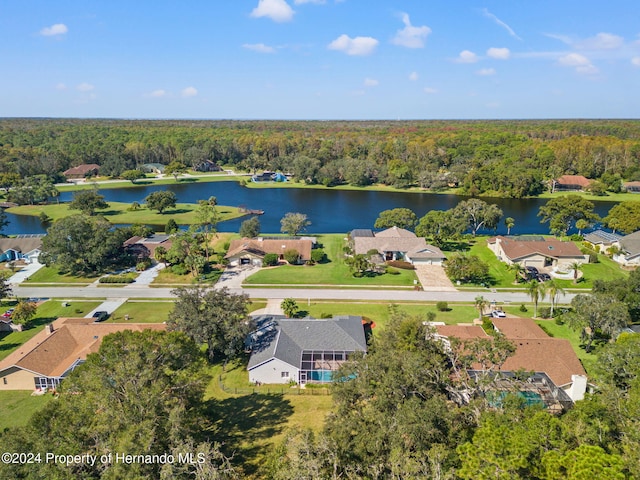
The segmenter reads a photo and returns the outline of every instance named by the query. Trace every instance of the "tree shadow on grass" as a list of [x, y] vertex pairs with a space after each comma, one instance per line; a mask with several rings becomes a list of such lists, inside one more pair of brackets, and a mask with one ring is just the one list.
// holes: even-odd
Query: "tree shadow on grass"
[[164, 210], [162, 214], [164, 215], [171, 214], [171, 215], [184, 213], [188, 213], [192, 210], [181, 208], [175, 208], [177, 209], [169, 210]]
[[194, 183], [198, 181], [198, 179], [194, 178], [180, 178], [176, 181], [179, 183]]
[[267, 448], [260, 441], [274, 437], [282, 432], [289, 418], [293, 413], [293, 408], [290, 402], [284, 396], [275, 394], [251, 394], [219, 400], [210, 400], [206, 402], [206, 411], [215, 426], [215, 440], [224, 443], [223, 448], [226, 454], [234, 456], [234, 463], [242, 465], [246, 474], [253, 474], [257, 469], [258, 465], [255, 461], [265, 455]]

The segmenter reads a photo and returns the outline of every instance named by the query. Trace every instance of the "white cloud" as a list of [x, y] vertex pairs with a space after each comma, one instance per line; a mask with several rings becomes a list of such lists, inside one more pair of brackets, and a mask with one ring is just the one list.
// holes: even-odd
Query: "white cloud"
[[477, 71], [476, 70], [476, 74], [483, 76], [488, 76], [495, 75], [496, 73], [495, 69], [491, 68], [484, 68]]
[[455, 61], [458, 63], [475, 63], [479, 60], [476, 54], [468, 50], [463, 50], [459, 55]]
[[78, 84], [75, 89], [81, 92], [89, 92], [95, 89], [94, 85], [90, 84], [85, 82], [85, 83]]
[[434, 94], [438, 93], [438, 90], [434, 88], [430, 87], [426, 87], [423, 89], [424, 93], [429, 94]]
[[493, 47], [488, 49], [486, 53], [488, 57], [495, 59], [504, 60], [506, 60], [510, 58], [511, 53], [509, 49], [507, 48], [493, 48]]
[[369, 37], [358, 37], [352, 38], [345, 34], [343, 34], [329, 44], [328, 49], [341, 51], [349, 55], [354, 55], [363, 56], [372, 54], [379, 42], [375, 38]]
[[637, 66], [635, 67], [640, 67], [640, 56], [635, 56], [637, 57], [633, 57], [631, 60], [632, 65]]
[[424, 48], [424, 43], [427, 37], [432, 31], [428, 26], [412, 26], [410, 20], [409, 15], [405, 13], [402, 13], [402, 20], [405, 25], [405, 28], [397, 31], [395, 37], [390, 41], [393, 44], [410, 48]]
[[489, 13], [488, 9], [484, 8], [483, 11], [484, 16], [491, 19], [492, 20], [498, 25], [502, 27], [513, 37], [519, 40], [522, 40], [514, 31], [510, 26], [501, 20], [496, 16], [490, 12]]
[[576, 73], [587, 74], [593, 74], [598, 73], [598, 69], [592, 65], [590, 61], [586, 56], [576, 53], [571, 53], [558, 58], [558, 64], [562, 66], [575, 67]]
[[285, 0], [259, 0], [258, 6], [254, 8], [250, 15], [252, 17], [258, 18], [263, 17], [267, 17], [276, 22], [285, 22], [290, 21], [293, 17], [295, 12], [293, 10]]
[[410, 79], [408, 80], [414, 81], [418, 80], [419, 76], [417, 72], [416, 73], [415, 71], [411, 73], [408, 78]]
[[275, 48], [266, 45], [262, 43], [257, 43], [259, 44], [242, 44], [243, 48], [254, 51], [260, 53], [274, 53], [276, 52]]
[[67, 88], [66, 84], [62, 83], [59, 83], [54, 87], [58, 90], [66, 90]]
[[609, 50], [619, 48], [624, 45], [624, 39], [620, 36], [608, 33], [599, 33], [593, 37], [591, 37], [577, 43], [575, 47], [585, 50]]
[[168, 94], [167, 93], [164, 89], [158, 89], [153, 91], [148, 95], [151, 97], [157, 98], [164, 97]]
[[46, 36], [53, 36], [66, 34], [68, 31], [68, 27], [64, 24], [55, 24], [51, 26], [43, 28], [40, 32], [41, 35]]
[[365, 78], [364, 82], [364, 86], [369, 87], [373, 87], [378, 85], [379, 83], [379, 81], [375, 79], [369, 78]]
[[187, 87], [181, 91], [181, 95], [186, 98], [193, 97], [197, 95], [198, 94], [198, 90], [192, 86], [188, 86], [190, 87]]

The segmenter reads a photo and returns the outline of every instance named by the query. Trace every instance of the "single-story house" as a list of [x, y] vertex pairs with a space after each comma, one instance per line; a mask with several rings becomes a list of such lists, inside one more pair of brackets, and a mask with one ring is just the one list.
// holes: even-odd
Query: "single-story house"
[[230, 266], [245, 265], [254, 265], [261, 266], [265, 255], [270, 253], [278, 255], [279, 260], [284, 259], [284, 253], [288, 250], [296, 250], [299, 254], [299, 263], [303, 263], [307, 261], [311, 260], [311, 251], [317, 240], [312, 237], [288, 238], [271, 238], [259, 237], [257, 238], [245, 238], [233, 240], [230, 244], [229, 249], [224, 258], [228, 261]]
[[640, 264], [640, 230], [631, 234], [622, 237], [619, 241], [619, 250], [621, 251], [613, 256], [613, 260], [625, 266], [634, 266]]
[[91, 176], [95, 176], [98, 174], [100, 167], [98, 164], [84, 164], [71, 168], [63, 172], [63, 174], [67, 179], [79, 179]]
[[592, 181], [581, 175], [564, 175], [552, 181], [552, 192], [557, 191], [582, 191], [588, 188], [591, 182]]
[[27, 263], [36, 263], [41, 252], [43, 235], [25, 235], [21, 236], [8, 238], [0, 238], [0, 262], [4, 262], [21, 260]]
[[155, 258], [155, 250], [161, 246], [168, 251], [172, 244], [171, 236], [166, 234], [154, 234], [149, 237], [145, 237], [135, 236], [130, 238], [124, 242], [124, 248], [130, 253], [140, 259], [147, 258]]
[[426, 243], [425, 239], [417, 236], [412, 232], [395, 226], [377, 233], [367, 229], [355, 229], [350, 232], [350, 239], [355, 254], [366, 254], [372, 250], [378, 251], [385, 261], [398, 260], [404, 261], [414, 264], [425, 264], [442, 265], [446, 257], [439, 248]]
[[145, 173], [163, 174], [165, 170], [166, 166], [166, 165], [159, 163], [146, 163], [141, 166], [141, 170]]
[[509, 264], [517, 263], [525, 267], [530, 266], [538, 268], [553, 267], [564, 269], [574, 262], [588, 263], [589, 256], [582, 253], [578, 247], [572, 242], [562, 241], [552, 238], [534, 236], [530, 237], [516, 237], [496, 236], [488, 240], [488, 246], [500, 260]]
[[103, 338], [109, 334], [125, 330], [142, 331], [147, 329], [166, 330], [166, 324], [116, 324], [94, 323], [92, 318], [61, 318], [48, 325], [41, 331], [0, 362], [0, 390], [26, 390], [56, 388], [65, 377], [86, 360], [87, 355], [98, 351]]
[[620, 241], [623, 237], [620, 235], [613, 233], [606, 232], [600, 229], [599, 229], [584, 235], [584, 241], [589, 243], [592, 248], [597, 252], [606, 253], [610, 247], [614, 246], [618, 248], [620, 247]]
[[203, 161], [198, 163], [192, 168], [196, 171], [203, 172], [214, 172], [221, 171], [222, 169], [218, 164], [211, 160], [205, 160]]
[[[515, 372], [521, 370], [530, 372], [543, 373], [549, 380], [545, 381], [551, 395], [557, 397], [559, 392], [553, 392], [554, 388], [561, 389], [573, 402], [583, 399], [587, 386], [587, 378], [585, 370], [568, 340], [549, 337], [531, 318], [507, 317], [505, 318], [491, 318], [494, 329], [502, 334], [515, 345], [516, 349], [513, 355], [498, 367], [500, 372]], [[476, 338], [490, 338], [479, 325], [435, 325], [437, 337], [448, 340], [449, 336], [465, 340]], [[473, 367], [479, 369], [479, 364]]]
[[280, 172], [265, 171], [260, 174], [256, 174], [251, 177], [252, 182], [285, 182], [289, 180], [286, 175]]
[[333, 373], [355, 352], [367, 352], [365, 330], [361, 316], [339, 316], [328, 319], [316, 319], [308, 317], [303, 319], [290, 319], [280, 315], [268, 315], [256, 318], [257, 329], [247, 338], [247, 346], [251, 353], [248, 365], [250, 382], [272, 384], [276, 383], [285, 384], [293, 382], [303, 385], [309, 383], [330, 383], [333, 379]]
[[624, 182], [623, 185], [623, 189], [630, 193], [640, 193], [640, 181], [631, 181], [629, 182]]

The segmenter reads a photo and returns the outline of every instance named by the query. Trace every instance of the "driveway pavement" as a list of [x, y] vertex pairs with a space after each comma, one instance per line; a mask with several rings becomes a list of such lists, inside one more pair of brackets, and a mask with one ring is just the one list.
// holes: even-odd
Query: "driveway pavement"
[[265, 308], [256, 310], [250, 314], [253, 316], [260, 315], [284, 315], [281, 305], [283, 299], [279, 298], [272, 298], [267, 300], [267, 304]]
[[416, 268], [416, 274], [424, 290], [433, 291], [456, 291], [456, 289], [447, 276], [442, 266], [438, 265], [419, 265], [419, 264], [415, 266]]
[[34, 273], [44, 266], [36, 261], [35, 263], [27, 264], [23, 267], [17, 272], [8, 279], [7, 283], [14, 284], [20, 284], [28, 278]]
[[157, 276], [160, 271], [165, 268], [165, 263], [159, 263], [148, 269], [141, 272], [137, 277], [135, 282], [127, 285], [123, 288], [129, 288], [134, 286], [150, 285]]
[[128, 300], [128, 298], [113, 298], [115, 299], [106, 300], [96, 308], [87, 314], [84, 318], [88, 318], [92, 317], [95, 312], [100, 311], [107, 311], [110, 315]]
[[261, 267], [251, 266], [227, 267], [215, 285], [215, 288], [219, 289], [225, 287], [231, 290], [236, 289], [242, 289], [242, 284], [247, 277], [258, 271]]

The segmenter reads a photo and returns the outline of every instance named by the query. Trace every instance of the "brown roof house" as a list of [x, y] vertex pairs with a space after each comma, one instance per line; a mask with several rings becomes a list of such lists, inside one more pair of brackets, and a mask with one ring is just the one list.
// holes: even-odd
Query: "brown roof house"
[[139, 259], [148, 258], [155, 258], [155, 250], [161, 246], [167, 250], [171, 247], [172, 243], [170, 235], [160, 234], [154, 234], [149, 237], [145, 237], [135, 236], [128, 239], [124, 243], [125, 250]]
[[640, 193], [640, 181], [632, 181], [628, 182], [624, 182], [623, 185], [624, 190], [625, 190], [630, 193]]
[[[491, 318], [495, 330], [501, 333], [515, 345], [516, 349], [513, 355], [506, 360], [499, 368], [500, 373], [521, 371], [536, 372], [540, 384], [537, 389], [561, 401], [564, 393], [572, 401], [583, 400], [587, 387], [587, 377], [584, 369], [568, 340], [549, 337], [531, 318], [507, 317], [505, 318]], [[473, 325], [436, 325], [437, 337], [444, 338], [453, 337], [462, 339], [489, 338], [481, 327]]]
[[93, 176], [97, 175], [100, 167], [98, 164], [84, 164], [71, 168], [63, 172], [63, 174], [67, 179], [81, 179], [86, 177]]
[[245, 238], [233, 240], [225, 257], [228, 261], [230, 266], [245, 265], [252, 265], [261, 266], [265, 255], [268, 254], [276, 254], [280, 260], [284, 259], [284, 253], [288, 250], [296, 250], [299, 254], [299, 263], [303, 263], [307, 261], [311, 260], [311, 251], [317, 240], [312, 237], [290, 238], [269, 238], [259, 237], [257, 238]]
[[88, 354], [97, 352], [104, 337], [109, 334], [126, 330], [141, 331], [148, 329], [165, 330], [166, 326], [162, 324], [115, 324], [94, 323], [92, 318], [60, 318], [52, 323], [0, 362], [0, 390], [26, 390], [56, 388], [65, 377], [86, 360]]
[[488, 246], [500, 260], [509, 264], [517, 263], [523, 266], [531, 266], [539, 269], [549, 267], [561, 270], [566, 269], [572, 262], [588, 263], [588, 255], [583, 254], [573, 242], [566, 242], [551, 238], [533, 236], [529, 237], [514, 237], [496, 236], [488, 240]]
[[581, 175], [564, 175], [552, 181], [552, 192], [557, 191], [583, 191], [587, 189], [592, 181]]
[[355, 254], [366, 254], [372, 250], [377, 250], [385, 261], [398, 260], [404, 261], [414, 264], [426, 264], [441, 265], [446, 257], [439, 248], [426, 243], [425, 239], [417, 236], [412, 232], [395, 226], [375, 234], [372, 230], [364, 229], [355, 229], [350, 234], [350, 240]]

